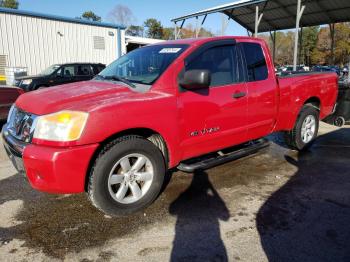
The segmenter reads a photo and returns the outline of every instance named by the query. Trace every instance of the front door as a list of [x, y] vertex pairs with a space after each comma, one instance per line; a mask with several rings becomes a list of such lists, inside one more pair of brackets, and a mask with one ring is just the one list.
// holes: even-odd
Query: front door
[[74, 65], [65, 65], [67, 66], [63, 66], [56, 72], [56, 76], [51, 80], [50, 81], [50, 85], [54, 86], [55, 85], [60, 85], [73, 82], [73, 78], [75, 75], [75, 69]]
[[246, 140], [246, 120], [247, 108], [246, 85], [240, 76], [239, 71], [239, 67], [240, 59], [235, 44], [230, 45], [218, 46], [211, 47], [203, 51], [191, 61], [189, 63], [184, 70], [202, 69], [211, 71], [211, 83], [210, 88], [196, 91], [180, 89], [178, 100], [178, 107], [180, 110], [180, 118], [183, 122], [180, 125], [181, 141], [181, 146], [185, 159], [201, 155], [205, 153], [216, 151], [230, 146], [242, 143]]

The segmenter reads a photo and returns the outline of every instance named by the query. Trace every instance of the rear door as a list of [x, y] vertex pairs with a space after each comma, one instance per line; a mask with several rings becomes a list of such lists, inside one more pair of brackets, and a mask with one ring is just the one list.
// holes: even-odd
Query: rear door
[[75, 82], [82, 81], [86, 81], [91, 79], [92, 77], [92, 75], [91, 66], [87, 64], [83, 64], [81, 65], [76, 65], [75, 68], [75, 75], [73, 79]]
[[263, 49], [259, 43], [247, 42], [238, 44], [245, 58], [246, 79], [246, 83], [248, 98], [247, 125], [248, 129], [248, 138], [249, 140], [263, 137], [269, 134], [273, 128], [277, 112], [278, 91], [276, 79], [272, 71], [269, 72], [269, 68], [273, 68], [272, 64], [267, 53], [267, 49]]
[[105, 66], [103, 65], [97, 64], [93, 64], [92, 67], [93, 71], [93, 75], [95, 76], [99, 74], [101, 71], [105, 69]]
[[211, 71], [211, 84], [209, 89], [191, 90], [187, 90], [181, 89], [178, 98], [178, 106], [180, 110], [180, 118], [182, 122], [180, 126], [181, 140], [184, 154], [183, 158], [189, 158], [222, 149], [226, 147], [244, 142], [246, 139], [246, 117], [247, 109], [246, 86], [239, 74], [239, 68], [240, 58], [235, 44], [227, 44], [220, 46], [218, 42], [218, 45], [204, 50], [199, 54], [195, 55], [193, 60], [188, 62], [184, 70], [202, 69]]

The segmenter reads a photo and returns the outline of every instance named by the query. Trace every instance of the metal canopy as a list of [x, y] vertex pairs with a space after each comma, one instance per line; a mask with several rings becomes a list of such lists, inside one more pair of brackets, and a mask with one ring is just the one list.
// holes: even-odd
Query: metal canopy
[[[298, 0], [243, 0], [211, 8], [173, 19], [172, 22], [177, 22], [186, 20], [190, 18], [197, 18], [204, 15], [221, 12], [223, 13], [251, 32], [255, 32], [256, 12], [256, 7], [259, 7], [259, 13], [263, 14], [258, 30], [260, 32], [264, 32], [289, 29], [296, 28], [296, 22]], [[350, 0], [302, 0], [301, 4], [306, 6], [300, 21], [300, 26], [303, 27], [313, 26], [325, 24], [330, 24], [350, 21]]]
[[[332, 54], [334, 51], [334, 23], [346, 22], [350, 21], [350, 0], [242, 0], [204, 10], [171, 20], [175, 23], [175, 39], [179, 36], [181, 30], [186, 20], [192, 18], [196, 18], [198, 24], [198, 17], [205, 16], [200, 26], [202, 26], [208, 14], [216, 13], [220, 12], [228, 16], [229, 20], [232, 19], [249, 31], [254, 32], [254, 36], [257, 37], [258, 32], [264, 32], [290, 29], [294, 28], [295, 30], [293, 67], [295, 72], [297, 66], [298, 54], [298, 48], [299, 28], [328, 24], [330, 25], [332, 48]], [[275, 53], [275, 33], [273, 39], [273, 53]], [[178, 32], [177, 22], [181, 21], [181, 25]], [[196, 36], [197, 38], [200, 27], [196, 29]]]

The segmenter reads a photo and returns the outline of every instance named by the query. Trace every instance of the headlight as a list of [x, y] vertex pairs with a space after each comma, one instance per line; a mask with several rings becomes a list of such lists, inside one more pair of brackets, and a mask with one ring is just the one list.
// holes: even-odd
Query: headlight
[[25, 85], [30, 85], [32, 83], [32, 79], [24, 79], [26, 80], [22, 80], [22, 84]]
[[36, 121], [37, 121], [35, 128], [34, 134], [33, 138], [52, 141], [65, 142], [74, 141], [79, 139], [83, 131], [87, 121], [88, 117], [88, 113], [75, 111], [63, 111], [47, 115], [39, 116]]

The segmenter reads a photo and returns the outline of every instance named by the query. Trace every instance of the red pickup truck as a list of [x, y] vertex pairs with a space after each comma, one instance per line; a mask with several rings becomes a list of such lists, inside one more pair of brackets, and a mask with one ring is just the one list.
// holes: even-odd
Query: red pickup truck
[[259, 39], [244, 37], [217, 37], [171, 41], [140, 48], [118, 59], [92, 80], [32, 92], [20, 96], [11, 110], [8, 123], [4, 125], [2, 135], [6, 151], [19, 171], [24, 171], [32, 187], [38, 190], [53, 193], [75, 193], [86, 192], [94, 205], [104, 212], [113, 215], [123, 215], [143, 209], [155, 200], [161, 189], [166, 169], [177, 168], [186, 171], [209, 167], [235, 158], [237, 153], [226, 148], [256, 140], [277, 131], [284, 131], [287, 144], [296, 150], [302, 150], [309, 146], [317, 136], [319, 122], [333, 111], [337, 95], [337, 75], [333, 73], [309, 73], [276, 77], [273, 63], [266, 43]]

